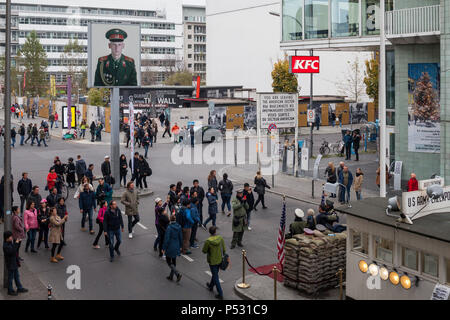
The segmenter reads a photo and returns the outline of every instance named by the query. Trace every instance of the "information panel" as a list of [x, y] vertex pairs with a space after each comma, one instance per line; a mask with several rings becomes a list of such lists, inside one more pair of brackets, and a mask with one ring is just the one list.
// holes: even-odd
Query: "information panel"
[[268, 129], [271, 124], [275, 124], [277, 128], [295, 128], [296, 126], [298, 114], [298, 107], [297, 94], [281, 93], [260, 93], [258, 101], [259, 105], [258, 110], [260, 110], [261, 120], [261, 129]]

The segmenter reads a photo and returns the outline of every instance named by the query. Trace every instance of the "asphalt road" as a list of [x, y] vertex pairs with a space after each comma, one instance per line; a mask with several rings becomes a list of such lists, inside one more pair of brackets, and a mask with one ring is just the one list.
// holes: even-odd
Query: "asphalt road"
[[[56, 299], [214, 299], [213, 295], [205, 288], [205, 283], [210, 279], [206, 256], [201, 253], [201, 249], [193, 249], [189, 259], [182, 257], [177, 258], [177, 266], [183, 277], [179, 284], [166, 280], [169, 268], [153, 249], [156, 232], [154, 224], [154, 199], [158, 196], [163, 197], [167, 195], [169, 184], [182, 180], [185, 185], [190, 186], [194, 178], [198, 178], [202, 186], [206, 187], [206, 177], [211, 169], [218, 170], [225, 165], [174, 165], [171, 160], [172, 144], [157, 144], [149, 152], [149, 163], [153, 170], [153, 174], [148, 180], [154, 194], [141, 200], [140, 208], [141, 224], [135, 227], [135, 237], [129, 240], [126, 225], [121, 248], [122, 255], [110, 264], [108, 251], [104, 247], [104, 241], [100, 240], [101, 249], [96, 250], [91, 247], [95, 236], [79, 230], [81, 218], [78, 207], [78, 201], [73, 199], [73, 189], [67, 201], [69, 218], [66, 229], [66, 241], [68, 245], [62, 251], [65, 260], [56, 264], [49, 263], [50, 254], [49, 250], [41, 248], [37, 254], [23, 253], [24, 243], [21, 254], [27, 265], [45, 285], [51, 284]], [[103, 144], [68, 142], [52, 139], [47, 147], [16, 146], [12, 153], [12, 166], [15, 189], [22, 172], [27, 171], [33, 182], [41, 187], [41, 196], [48, 195], [44, 189], [46, 176], [55, 156], [59, 156], [65, 163], [69, 157], [75, 158], [78, 153], [89, 163], [95, 163], [94, 175], [100, 175], [100, 165], [105, 155], [110, 153], [109, 145]], [[266, 193], [267, 210], [260, 210], [252, 216], [252, 230], [244, 234], [244, 243], [249, 261], [255, 266], [267, 265], [276, 262], [276, 244], [282, 205], [280, 197]], [[234, 282], [241, 276], [242, 270], [241, 251], [237, 248], [229, 251], [231, 259], [231, 269], [220, 273], [225, 299], [238, 299], [233, 290]], [[69, 276], [66, 272], [70, 265], [79, 266], [81, 271], [81, 289], [68, 290], [66, 283]], [[217, 224], [228, 248], [232, 238], [231, 219], [219, 213]], [[295, 208], [299, 207], [305, 210], [309, 207], [300, 202], [287, 199], [287, 225], [292, 222]], [[208, 234], [200, 228], [197, 238], [201, 247]], [[129, 159], [130, 150], [121, 145], [121, 153], [125, 153]], [[14, 204], [21, 203], [16, 191], [14, 197]], [[205, 200], [204, 217], [207, 206]]]

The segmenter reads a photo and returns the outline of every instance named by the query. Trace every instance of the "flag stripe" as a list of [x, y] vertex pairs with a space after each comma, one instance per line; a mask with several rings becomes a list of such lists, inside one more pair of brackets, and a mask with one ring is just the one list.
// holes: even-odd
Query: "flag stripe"
[[280, 265], [283, 266], [285, 256], [284, 252], [285, 238], [285, 234], [286, 214], [286, 204], [284, 200], [283, 199], [283, 204], [282, 215], [281, 215], [279, 231], [278, 238], [277, 246], [278, 254], [278, 260]]

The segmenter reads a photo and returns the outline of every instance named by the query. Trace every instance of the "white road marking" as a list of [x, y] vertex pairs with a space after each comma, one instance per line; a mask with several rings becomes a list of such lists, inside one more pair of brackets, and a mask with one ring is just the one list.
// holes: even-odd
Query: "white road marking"
[[[212, 275], [210, 271], [205, 271], [205, 273], [209, 275], [211, 278], [212, 276]], [[225, 283], [224, 282], [223, 280], [219, 278], [219, 282], [221, 283]]]
[[188, 256], [183, 254], [180, 255], [190, 262], [193, 262], [194, 260]]
[[136, 223], [142, 228], [145, 230], [148, 230], [148, 228], [140, 223], [141, 222]]

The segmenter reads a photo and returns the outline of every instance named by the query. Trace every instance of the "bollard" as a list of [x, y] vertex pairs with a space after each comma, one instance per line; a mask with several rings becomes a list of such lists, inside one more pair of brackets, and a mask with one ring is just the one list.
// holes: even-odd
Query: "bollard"
[[341, 268], [339, 268], [337, 273], [335, 274], [339, 276], [339, 284], [340, 290], [339, 297], [340, 295], [340, 300], [343, 300], [343, 269]]
[[274, 284], [274, 300], [277, 300], [277, 280], [278, 270], [276, 266], [273, 267]]
[[48, 300], [52, 300], [52, 288], [50, 284], [49, 283], [47, 287], [48, 293]]
[[243, 268], [242, 279], [242, 283], [237, 284], [238, 287], [242, 289], [246, 289], [250, 287], [250, 284], [246, 283], [245, 280], [245, 263], [246, 251], [244, 250], [242, 250], [242, 264]]

